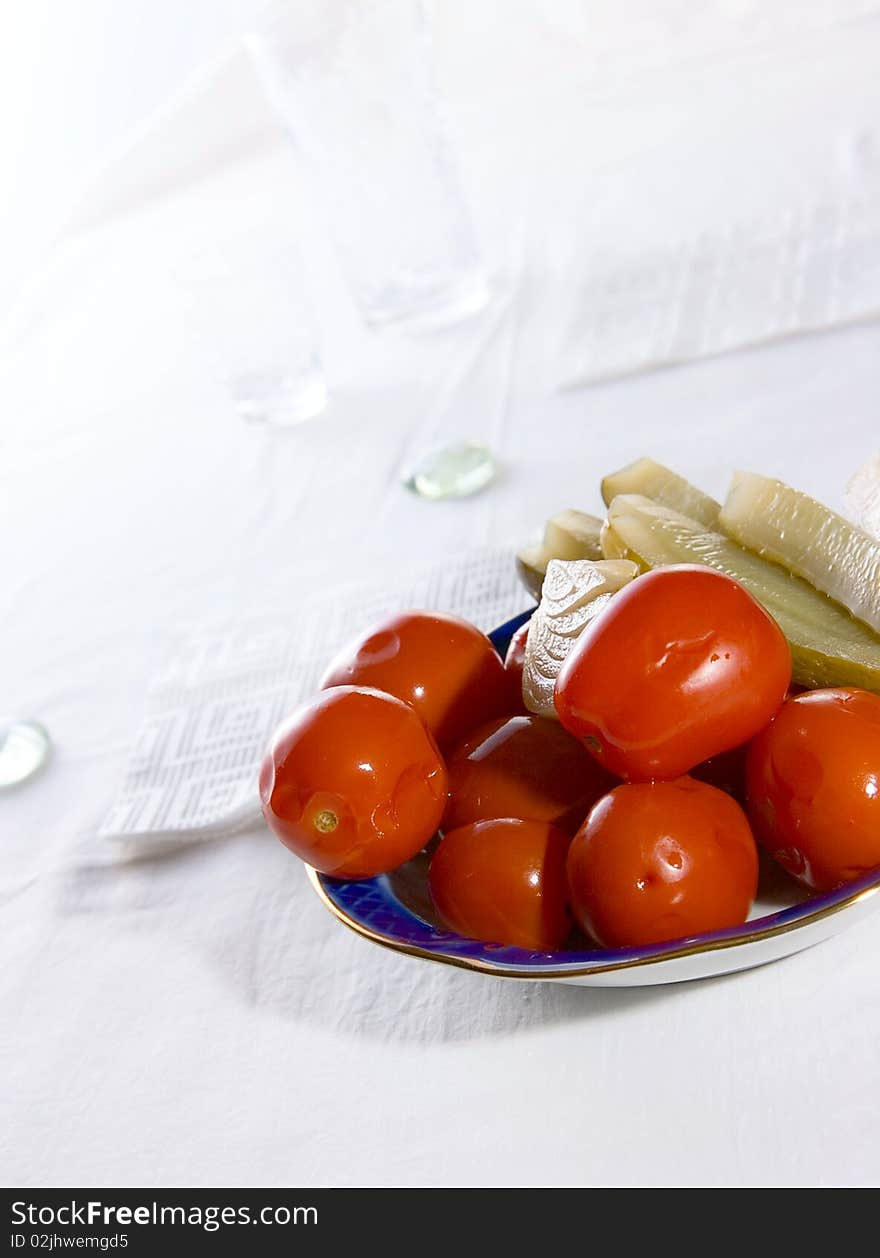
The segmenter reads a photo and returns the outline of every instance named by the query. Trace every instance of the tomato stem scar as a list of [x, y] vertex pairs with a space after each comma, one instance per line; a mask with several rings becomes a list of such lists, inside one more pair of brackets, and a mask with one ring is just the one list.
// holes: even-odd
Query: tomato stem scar
[[338, 825], [338, 817], [333, 811], [326, 809], [320, 812], [315, 816], [314, 825], [317, 830], [322, 833], [329, 833], [335, 830]]

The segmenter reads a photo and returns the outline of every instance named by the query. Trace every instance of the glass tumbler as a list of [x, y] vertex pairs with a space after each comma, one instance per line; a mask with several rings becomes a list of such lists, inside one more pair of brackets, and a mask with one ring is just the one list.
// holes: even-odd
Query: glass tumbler
[[310, 168], [345, 279], [364, 320], [372, 326], [406, 321], [448, 324], [480, 310], [489, 301], [489, 289], [433, 81], [429, 16], [420, 0], [297, 0], [297, 4], [277, 5], [245, 41], [269, 97]]
[[236, 228], [211, 239], [188, 257], [182, 282], [191, 295], [192, 321], [200, 333], [203, 353], [213, 375], [224, 382], [229, 396], [240, 417], [280, 427], [292, 427], [323, 412], [328, 400], [322, 367], [317, 322], [298, 241], [291, 231], [283, 231], [272, 217], [246, 214]]

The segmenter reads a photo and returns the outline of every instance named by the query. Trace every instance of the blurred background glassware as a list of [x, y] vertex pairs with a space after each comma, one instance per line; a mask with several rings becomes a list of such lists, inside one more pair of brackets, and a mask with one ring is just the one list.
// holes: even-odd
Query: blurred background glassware
[[440, 325], [455, 322], [484, 308], [491, 294], [434, 85], [429, 14], [420, 0], [299, 0], [274, 6], [245, 41], [267, 94], [315, 175], [318, 193], [344, 276], [364, 320], [371, 326], [411, 321]]
[[194, 297], [193, 319], [197, 320], [211, 373], [223, 382], [241, 418], [292, 427], [323, 412], [328, 400], [319, 347], [318, 326], [300, 250], [293, 229], [281, 239], [264, 215], [247, 213], [232, 236], [228, 231], [204, 244], [197, 256], [187, 258], [185, 282]]

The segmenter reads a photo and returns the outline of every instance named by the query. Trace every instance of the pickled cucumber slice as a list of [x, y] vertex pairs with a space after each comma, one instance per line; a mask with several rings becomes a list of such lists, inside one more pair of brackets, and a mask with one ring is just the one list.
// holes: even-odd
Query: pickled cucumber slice
[[523, 665], [523, 699], [527, 710], [557, 720], [553, 699], [555, 682], [564, 661], [579, 636], [604, 608], [616, 592], [639, 574], [636, 564], [626, 561], [569, 561], [551, 560], [548, 565], [540, 604], [530, 620]]
[[603, 558], [607, 560], [613, 560], [628, 559], [637, 562], [632, 554], [607, 520], [603, 524], [600, 539]]
[[722, 530], [743, 546], [783, 566], [837, 601], [876, 631], [880, 631], [880, 543], [817, 501], [777, 480], [746, 472], [736, 472], [720, 516]]
[[809, 687], [850, 685], [880, 693], [880, 637], [845, 609], [800, 578], [740, 546], [722, 534], [705, 529], [700, 523], [638, 495], [619, 495], [609, 507], [609, 522], [615, 533], [640, 563], [652, 568], [681, 563], [700, 563], [730, 575], [746, 587], [778, 622], [791, 646], [794, 680]]
[[603, 556], [600, 541], [603, 521], [591, 515], [572, 509], [567, 509], [550, 518], [544, 526], [543, 542], [522, 549], [516, 556], [517, 572], [521, 581], [535, 599], [539, 600], [548, 563], [553, 559], [572, 561], [577, 560], [601, 560]]
[[605, 477], [600, 484], [603, 500], [608, 507], [616, 496], [622, 494], [639, 494], [673, 510], [680, 512], [710, 528], [716, 528], [721, 505], [671, 470], [649, 458], [642, 458]]
[[549, 559], [542, 544], [537, 544], [523, 549], [517, 553], [515, 562], [517, 574], [521, 582], [529, 593], [536, 601], [540, 600], [546, 570]]
[[544, 530], [543, 545], [550, 558], [566, 560], [590, 559], [599, 561], [602, 557], [600, 538], [603, 521], [596, 517], [574, 509], [566, 509], [547, 521]]

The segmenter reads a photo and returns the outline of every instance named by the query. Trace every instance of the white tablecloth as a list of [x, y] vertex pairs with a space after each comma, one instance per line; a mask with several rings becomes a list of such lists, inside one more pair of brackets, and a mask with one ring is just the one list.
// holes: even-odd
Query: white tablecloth
[[[287, 150], [270, 132], [247, 149], [187, 166], [168, 156], [176, 179], [131, 193], [135, 153], [120, 176], [129, 191], [56, 250], [5, 339], [0, 364], [1, 707], [46, 722], [57, 748], [45, 775], [0, 799], [0, 1181], [18, 1185], [873, 1184], [880, 1174], [880, 1093], [878, 1073], [880, 917], [811, 951], [749, 974], [679, 986], [619, 992], [495, 981], [387, 954], [340, 928], [309, 892], [302, 868], [262, 829], [158, 859], [123, 865], [95, 832], [113, 797], [141, 717], [148, 681], [184, 627], [256, 613], [294, 619], [310, 590], [354, 577], [384, 581], [399, 565], [434, 564], [470, 545], [517, 545], [555, 508], [597, 508], [600, 474], [643, 453], [655, 454], [719, 496], [735, 466], [767, 471], [839, 505], [847, 477], [877, 447], [880, 331], [873, 323], [579, 391], [559, 392], [559, 327], [573, 240], [618, 213], [624, 236], [654, 194], [662, 213], [717, 214], [719, 172], [675, 163], [679, 150], [708, 154], [781, 90], [800, 151], [754, 148], [755, 184], [725, 194], [749, 213], [813, 175], [834, 182], [848, 162], [877, 162], [870, 119], [880, 30], [868, 4], [773, 5], [777, 30], [751, 6], [709, 6], [716, 24], [702, 30], [674, 3], [641, 6], [628, 38], [581, 26], [580, 6], [442, 6], [440, 58], [469, 193], [510, 302], [471, 324], [430, 338], [366, 333], [356, 322], [323, 244], [312, 247], [332, 404], [322, 419], [288, 432], [240, 421], [217, 370], [211, 316], [198, 299], [203, 251], [224, 247], [251, 213], [280, 241], [299, 230], [305, 187]], [[503, 463], [492, 490], [465, 502], [425, 504], [399, 487], [400, 462], [444, 433], [488, 439]]]

